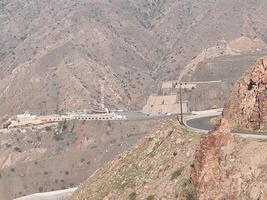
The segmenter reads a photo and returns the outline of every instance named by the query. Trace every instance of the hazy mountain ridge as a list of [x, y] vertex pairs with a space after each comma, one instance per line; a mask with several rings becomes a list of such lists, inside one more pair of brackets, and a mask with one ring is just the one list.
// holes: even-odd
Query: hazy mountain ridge
[[[111, 107], [116, 107], [126, 109], [138, 109], [144, 104], [148, 95], [157, 92], [158, 84], [163, 80], [177, 79], [181, 70], [196, 56], [205, 49], [216, 46], [222, 39], [228, 42], [243, 35], [250, 37], [256, 37], [266, 40], [266, 29], [264, 25], [266, 2], [262, 0], [256, 2], [246, 1], [225, 2], [221, 0], [201, 1], [191, 1], [187, 0], [179, 1], [169, 0], [145, 1], [141, 0], [133, 1], [112, 0], [108, 1], [85, 0], [72, 2], [68, 0], [50, 1], [23, 1], [13, 0], [2, 2], [1, 7], [0, 25], [1, 29], [0, 38], [0, 76], [1, 88], [0, 107], [1, 115], [8, 115], [27, 110], [38, 113], [51, 113], [70, 110], [98, 108], [100, 87], [98, 80], [106, 80], [107, 88], [115, 92], [106, 96], [107, 104]], [[62, 87], [68, 82], [68, 65], [75, 65], [74, 71], [81, 71], [85, 68], [78, 64], [80, 59], [82, 63], [91, 63], [92, 69], [86, 69], [96, 78], [91, 82], [89, 76], [77, 78], [71, 85], [75, 88], [81, 88], [79, 97], [71, 88]], [[31, 77], [27, 79], [15, 74], [22, 68], [27, 69]], [[106, 73], [98, 74], [97, 71], [105, 71], [105, 66], [109, 66], [112, 76], [105, 77]], [[43, 81], [36, 85], [28, 81], [32, 78], [38, 78], [42, 77]], [[67, 106], [63, 100], [67, 96], [72, 100]], [[27, 94], [18, 98], [16, 93]], [[58, 72], [57, 76], [53, 76], [54, 70]], [[74, 105], [74, 101], [80, 102]], [[58, 86], [53, 86], [55, 82]], [[60, 70], [56, 70], [60, 66]], [[82, 82], [86, 88], [82, 86]]]

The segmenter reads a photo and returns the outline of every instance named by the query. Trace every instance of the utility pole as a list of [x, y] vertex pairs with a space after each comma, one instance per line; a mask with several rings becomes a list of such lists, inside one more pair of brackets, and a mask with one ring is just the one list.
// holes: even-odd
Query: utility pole
[[182, 83], [180, 82], [178, 83], [176, 83], [176, 87], [179, 83], [179, 92], [180, 96], [179, 94], [180, 98], [180, 101], [179, 99], [180, 103], [180, 113], [181, 117], [179, 120], [179, 113], [177, 116], [177, 120], [181, 123], [179, 124], [184, 125], [183, 114], [183, 109], [182, 94]]
[[[181, 123], [179, 124], [184, 125], [184, 121], [183, 104], [183, 90], [182, 85], [193, 84], [197, 85], [200, 84], [215, 84], [220, 83], [223, 81], [221, 80], [215, 80], [211, 81], [203, 81], [191, 82], [193, 81], [189, 82], [176, 82], [175, 84], [176, 88], [178, 88], [178, 84], [179, 84], [180, 104], [180, 114], [181, 116], [179, 120], [179, 113], [177, 116], [177, 120]], [[196, 88], [194, 87], [190, 88], [193, 90]], [[178, 97], [178, 93], [177, 91], [177, 95]], [[186, 88], [185, 86], [184, 89]]]
[[182, 84], [180, 81], [179, 86], [179, 88], [180, 92], [179, 90], [180, 94], [180, 108], [181, 120], [180, 121], [181, 125], [184, 125], [183, 114], [183, 109], [182, 94]]
[[104, 85], [103, 81], [100, 81], [100, 85], [101, 95], [101, 99], [100, 106], [102, 110], [105, 110], [105, 96], [104, 92], [105, 88], [104, 90]]

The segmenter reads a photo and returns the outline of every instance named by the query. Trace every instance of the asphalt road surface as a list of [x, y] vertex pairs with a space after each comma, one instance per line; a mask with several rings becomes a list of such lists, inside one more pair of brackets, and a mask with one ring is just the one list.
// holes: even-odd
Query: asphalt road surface
[[[211, 123], [211, 119], [215, 117], [215, 116], [211, 114], [213, 116], [200, 116], [202, 115], [192, 117], [186, 120], [185, 121], [185, 125], [190, 129], [197, 132], [202, 133], [208, 133], [213, 127], [213, 125]], [[260, 133], [256, 131], [254, 133], [253, 131], [233, 130], [233, 133], [242, 137], [246, 137], [263, 139], [267, 139], [267, 133]]]
[[126, 120], [137, 120], [154, 119], [161, 119], [168, 118], [172, 116], [174, 116], [177, 114], [173, 114], [165, 115], [167, 114], [156, 115], [148, 114], [141, 112], [135, 111], [137, 112], [128, 112], [124, 111], [126, 112], [114, 112], [117, 114], [124, 116], [126, 116]]
[[211, 130], [213, 126], [210, 122], [210, 120], [214, 117], [200, 117], [202, 118], [197, 118], [191, 119], [186, 121], [186, 125], [192, 128], [196, 129], [196, 131], [206, 133]]
[[68, 200], [69, 198], [77, 188], [72, 188], [70, 189], [62, 190], [58, 191], [43, 193], [38, 193], [31, 195], [15, 199], [13, 200]]

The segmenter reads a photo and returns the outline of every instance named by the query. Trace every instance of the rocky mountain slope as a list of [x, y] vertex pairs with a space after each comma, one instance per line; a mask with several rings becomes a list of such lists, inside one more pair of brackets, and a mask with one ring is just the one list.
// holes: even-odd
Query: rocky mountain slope
[[256, 65], [252, 67], [249, 73], [246, 75], [239, 81], [235, 85], [224, 112], [224, 116], [230, 123], [232, 127], [242, 129], [254, 130], [258, 130], [267, 131], [267, 57], [263, 57], [257, 61]]
[[141, 140], [130, 150], [125, 152], [117, 157], [106, 166], [98, 170], [84, 183], [80, 187], [75, 193], [72, 198], [73, 200], [98, 199], [132, 199], [178, 199], [182, 196], [194, 198], [196, 194], [194, 188], [190, 180], [190, 166], [193, 162], [196, 149], [200, 140], [200, 136], [195, 134], [190, 133], [180, 127], [177, 121], [174, 119], [165, 122], [151, 132], [149, 136]]
[[[234, 136], [231, 132], [231, 118], [230, 120], [225, 113], [213, 128], [207, 135], [202, 136], [196, 133], [190, 133], [181, 127], [176, 119], [167, 121], [162, 124], [156, 129], [152, 131], [151, 135], [141, 140], [130, 150], [123, 153], [108, 164], [98, 170], [84, 183], [79, 188], [70, 199], [74, 200], [103, 199], [144, 199], [148, 200], [159, 199], [197, 199], [201, 200], [212, 199], [216, 199], [220, 200], [225, 199], [244, 199], [263, 200], [267, 198], [267, 158], [266, 154], [267, 148], [267, 143], [266, 139], [251, 139]], [[251, 77], [254, 82], [252, 94], [256, 93], [261, 94], [266, 73], [263, 69], [265, 69], [264, 59], [261, 59], [246, 77]], [[239, 104], [230, 98], [228, 107], [239, 109], [239, 106], [246, 98], [241, 98]], [[247, 123], [246, 118], [239, 118], [240, 122]], [[267, 98], [263, 98], [261, 102], [265, 105]], [[243, 91], [247, 91], [247, 86], [245, 90], [240, 90], [239, 94], [243, 94]], [[242, 78], [237, 84], [244, 82]]]
[[135, 144], [138, 139], [143, 137], [149, 133], [162, 120], [132, 120], [134, 121], [90, 122], [72, 121], [64, 123], [30, 127], [18, 128], [7, 130], [0, 130], [0, 200], [9, 200], [34, 193], [51, 191], [65, 189], [71, 187], [75, 187], [85, 180], [86, 177], [107, 162], [111, 160], [118, 154]]
[[222, 119], [215, 129], [208, 135], [201, 140], [199, 149], [196, 153], [195, 161], [191, 173], [191, 179], [198, 195], [198, 200], [215, 199], [231, 199], [235, 200], [242, 199], [265, 200], [267, 196], [267, 184], [266, 186], [267, 170], [266, 146], [267, 142], [266, 139], [257, 140], [240, 138], [241, 137], [235, 137], [231, 134], [229, 125], [226, 119]]
[[[184, 98], [189, 100], [189, 106], [191, 110], [204, 110], [216, 107], [221, 108], [225, 106], [225, 102], [231, 93], [234, 84], [239, 80], [240, 76], [247, 72], [259, 57], [266, 55], [262, 52], [254, 52], [254, 53], [235, 55], [236, 56], [229, 55], [206, 60], [198, 64], [197, 68], [184, 78], [189, 81], [218, 80], [222, 81], [218, 83], [204, 84], [198, 84], [196, 88], [193, 91], [184, 93]], [[224, 70], [218, 70], [222, 68]]]
[[[52, 113], [73, 110], [99, 108], [100, 96], [100, 81], [105, 84], [106, 106], [127, 109], [137, 109], [142, 107], [151, 92], [157, 92], [158, 84], [163, 80], [177, 79], [179, 75], [195, 56], [199, 58], [207, 49], [216, 47], [224, 40], [230, 47], [242, 54], [253, 50], [262, 48], [267, 39], [267, 30], [265, 24], [267, 4], [265, 0], [252, 1], [248, 0], [239, 0], [232, 2], [221, 0], [184, 0], [180, 1], [172, 0], [83, 0], [75, 1], [67, 0], [37, 1], [5, 0], [0, 2], [0, 112], [1, 118], [27, 110], [37, 113]], [[244, 36], [252, 39], [240, 39], [249, 43], [245, 48], [235, 39]], [[220, 72], [222, 68], [216, 68], [215, 74]], [[242, 72], [237, 71], [237, 77]]]
[[266, 182], [267, 174], [267, 159], [266, 155], [267, 147], [267, 141], [263, 139], [246, 139], [233, 136], [230, 132], [229, 126], [225, 120], [222, 124], [217, 125], [217, 128], [208, 135], [203, 137], [195, 133], [190, 133], [180, 127], [176, 119], [167, 121], [154, 130], [151, 135], [141, 140], [130, 150], [125, 152], [117, 157], [111, 162], [98, 170], [85, 181], [74, 194], [71, 199], [76, 200], [128, 199], [132, 200], [139, 199], [149, 200], [152, 199], [183, 199], [187, 200], [198, 199], [202, 200], [211, 199], [265, 199], [267, 188]]

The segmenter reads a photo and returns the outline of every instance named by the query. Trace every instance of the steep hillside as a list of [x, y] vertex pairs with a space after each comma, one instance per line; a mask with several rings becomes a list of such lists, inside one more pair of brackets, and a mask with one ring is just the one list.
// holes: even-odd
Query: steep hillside
[[197, 199], [201, 200], [212, 199], [254, 199], [266, 199], [267, 185], [266, 186], [267, 170], [267, 158], [266, 154], [267, 148], [267, 143], [266, 139], [247, 139], [236, 137], [231, 134], [227, 121], [223, 120], [216, 128], [207, 135], [202, 137], [195, 133], [190, 133], [180, 127], [176, 120], [171, 120], [165, 122], [152, 132], [151, 135], [141, 140], [130, 150], [123, 153], [103, 167], [98, 170], [85, 181], [73, 195], [71, 200], [78, 200], [127, 199], [134, 200], [140, 199], [144, 200], [157, 199], [178, 199], [187, 200]]
[[[1, 118], [13, 114], [27, 110], [37, 113], [52, 113], [70, 110], [98, 108], [100, 99], [100, 81], [104, 81], [107, 106], [127, 109], [137, 109], [142, 107], [148, 95], [152, 92], [157, 92], [158, 85], [162, 80], [177, 79], [180, 73], [191, 61], [196, 56], [201, 55], [207, 49], [215, 47], [222, 41], [230, 43], [232, 48], [242, 53], [265, 47], [267, 29], [265, 25], [267, 2], [263, 0], [254, 1], [248, 0], [239, 0], [232, 2], [221, 0], [184, 0], [180, 1], [172, 0], [108, 0], [83, 0], [75, 1], [67, 0], [39, 1], [3, 0], [0, 4], [0, 112]], [[239, 42], [249, 42], [245, 49]], [[244, 39], [238, 40], [242, 35], [253, 39]], [[216, 68], [215, 73], [221, 70]]]
[[[256, 37], [261, 38], [266, 42], [266, 28], [264, 24], [266, 2], [261, 0], [259, 1], [242, 0], [232, 1], [215, 0], [203, 1], [192, 1], [188, 0], [178, 1], [173, 0], [171, 4], [164, 9], [163, 9], [161, 17], [155, 19], [152, 30], [156, 32], [171, 49], [172, 52], [168, 55], [165, 61], [163, 60], [159, 66], [157, 72], [161, 71], [164, 77], [168, 70], [172, 72], [177, 71], [178, 73], [172, 75], [178, 77], [180, 71], [196, 56], [197, 56], [207, 48], [219, 46], [221, 42], [227, 41], [227, 43], [242, 36], [246, 36], [252, 38]], [[171, 1], [165, 1], [169, 3]]]
[[28, 110], [39, 113], [46, 112], [52, 113], [64, 110], [90, 109], [99, 107], [100, 93], [100, 81], [104, 83], [107, 100], [107, 105], [125, 108], [135, 108], [135, 102], [144, 100], [142, 96], [146, 93], [145, 87], [154, 84], [150, 74], [151, 68], [161, 55], [157, 50], [160, 45], [157, 38], [150, 33], [140, 28], [138, 22], [118, 11], [116, 6], [105, 1], [99, 2], [73, 1], [54, 1], [49, 3], [45, 2], [27, 1], [22, 7], [19, 1], [7, 2], [2, 8], [4, 11], [1, 26], [1, 45], [2, 55], [0, 71], [1, 81], [1, 88], [0, 107], [1, 113], [13, 113]]
[[0, 130], [0, 200], [9, 200], [26, 195], [39, 192], [46, 192], [75, 187], [85, 180], [86, 177], [112, 159], [118, 154], [135, 144], [138, 139], [143, 137], [149, 133], [161, 120], [141, 120], [134, 121], [88, 122], [72, 121], [65, 123], [42, 126], [19, 128], [8, 130]]
[[241, 75], [245, 74], [251, 67], [259, 57], [266, 55], [266, 52], [254, 52], [247, 54], [247, 53], [239, 55], [232, 55], [222, 56], [210, 59], [204, 61], [199, 63], [195, 69], [191, 74], [185, 76], [184, 79], [188, 81], [216, 81], [220, 80], [222, 82], [216, 83], [208, 83], [198, 84], [196, 88], [192, 92], [189, 91], [184, 94], [184, 98], [189, 100], [189, 106], [191, 110], [204, 110], [216, 107], [221, 108], [225, 106], [225, 102], [231, 93], [234, 84], [239, 80]]
[[227, 120], [223, 119], [217, 125], [213, 131], [202, 139], [200, 143], [199, 149], [196, 154], [195, 160], [191, 174], [191, 179], [196, 191], [199, 200], [214, 199], [220, 200], [225, 199], [237, 200], [240, 199], [265, 200], [267, 196], [267, 186], [266, 184], [267, 174], [266, 139], [255, 140], [251, 139], [246, 139], [238, 137], [234, 137], [230, 132], [230, 127]]
[[121, 154], [106, 166], [98, 170], [84, 183], [80, 187], [75, 193], [71, 199], [75, 200], [104, 199], [119, 199], [123, 200], [128, 199], [132, 200], [139, 199], [179, 199], [179, 197], [194, 198], [196, 194], [193, 186], [190, 181], [190, 166], [193, 162], [196, 149], [198, 145], [200, 137], [196, 134], [192, 134], [181, 128], [177, 121], [175, 119], [165, 122], [151, 132], [151, 135], [139, 141], [132, 149]]

